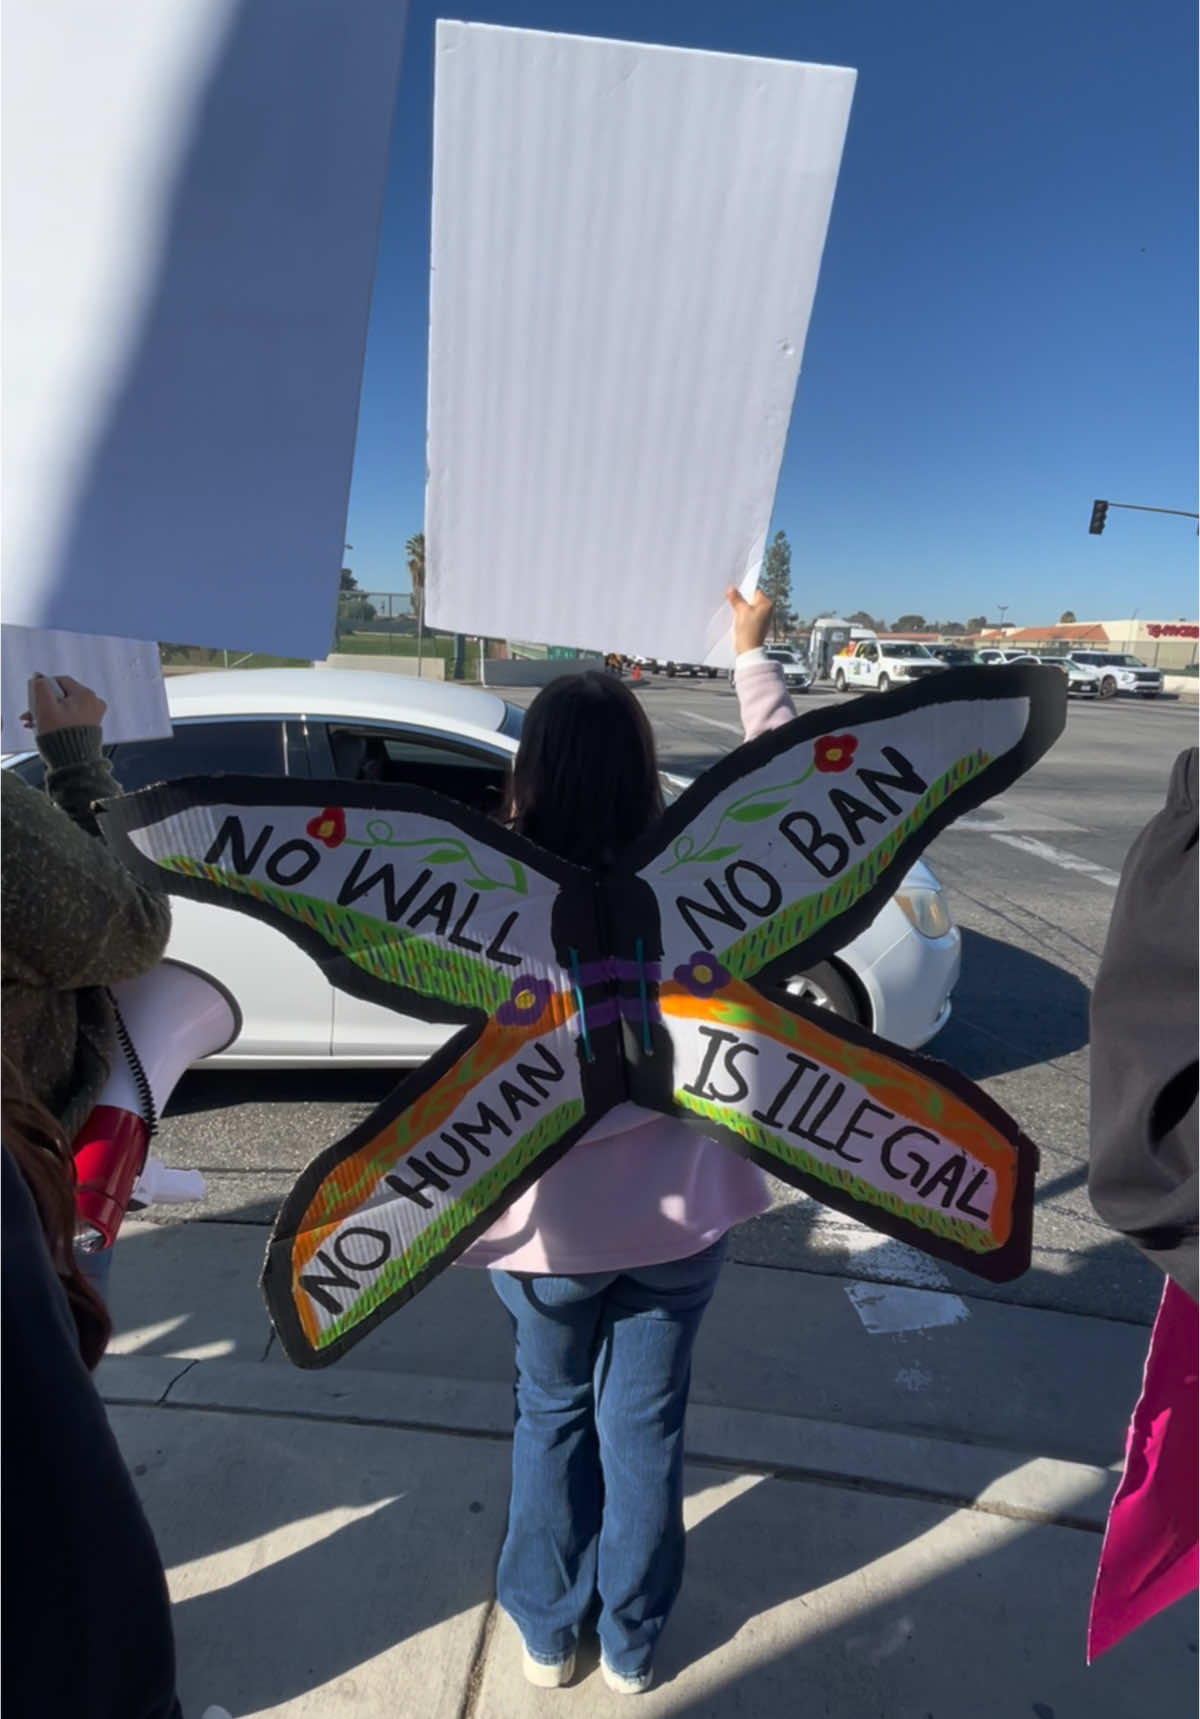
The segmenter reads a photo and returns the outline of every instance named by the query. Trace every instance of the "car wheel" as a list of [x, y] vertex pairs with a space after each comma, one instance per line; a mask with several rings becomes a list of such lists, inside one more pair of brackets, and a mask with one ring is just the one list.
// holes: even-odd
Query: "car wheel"
[[1112, 698], [1117, 694], [1118, 688], [1115, 676], [1105, 676], [1100, 682], [1099, 693], [1102, 698]]
[[668, 664], [665, 671], [668, 678], [674, 678], [677, 672], [674, 664]]
[[878, 691], [882, 693], [890, 691], [891, 683], [890, 677], [886, 673], [882, 673], [879, 677], [877, 685]]
[[831, 963], [821, 962], [785, 983], [787, 994], [815, 1007], [828, 1009], [841, 1017], [857, 1024], [869, 1027], [870, 1023], [852, 987], [841, 973]]
[[843, 693], [846, 691], [846, 678], [843, 671], [840, 669], [835, 673], [834, 682], [836, 690]]
[[707, 678], [712, 679], [716, 678], [718, 671], [715, 667], [708, 667], [705, 671]]

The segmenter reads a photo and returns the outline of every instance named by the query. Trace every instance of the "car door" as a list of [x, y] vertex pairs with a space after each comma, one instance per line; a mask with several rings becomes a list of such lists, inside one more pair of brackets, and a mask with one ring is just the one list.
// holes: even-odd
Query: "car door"
[[[501, 811], [512, 750], [500, 737], [491, 745], [415, 726], [349, 721], [309, 725], [309, 761], [313, 775], [326, 779], [407, 783], [441, 792], [489, 816]], [[426, 1060], [456, 1029], [411, 1017], [336, 990], [333, 994], [333, 1057], [358, 1064], [412, 1064]]]
[[[173, 896], [172, 929], [168, 955], [212, 974], [235, 996], [243, 1016], [242, 1032], [220, 1061], [282, 1066], [328, 1059], [331, 1051], [333, 1018], [332, 991], [316, 964], [282, 933], [243, 913]], [[282, 716], [178, 719], [170, 739], [121, 743], [109, 749], [110, 762], [123, 790], [130, 792], [170, 778], [219, 772], [279, 777], [289, 773], [297, 750]]]
[[875, 683], [878, 659], [878, 647], [872, 643], [865, 643], [859, 645], [854, 661], [855, 679], [858, 684], [870, 686]]

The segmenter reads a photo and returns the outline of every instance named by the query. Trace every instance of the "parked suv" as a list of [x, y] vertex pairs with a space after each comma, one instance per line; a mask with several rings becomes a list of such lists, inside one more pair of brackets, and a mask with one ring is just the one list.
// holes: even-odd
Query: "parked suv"
[[1070, 656], [1026, 654], [1010, 658], [1014, 662], [1027, 662], [1056, 667], [1066, 675], [1068, 683], [1068, 695], [1097, 696], [1099, 692], [1100, 677], [1097, 671], [1087, 665], [1078, 663]]
[[1132, 654], [1112, 653], [1084, 650], [1071, 652], [1072, 660], [1095, 671], [1099, 677], [1099, 696], [1106, 698], [1114, 697], [1120, 692], [1128, 692], [1144, 698], [1157, 697], [1163, 690], [1163, 677], [1160, 670], [1148, 667]]
[[930, 654], [949, 667], [967, 666], [978, 663], [977, 653], [970, 647], [945, 644], [933, 644], [926, 647]]
[[[767, 658], [778, 663], [782, 670], [786, 686], [789, 691], [806, 691], [812, 686], [814, 677], [807, 659], [800, 653], [787, 646], [768, 645], [763, 652]], [[732, 667], [729, 671], [729, 683], [733, 686], [735, 671]]]

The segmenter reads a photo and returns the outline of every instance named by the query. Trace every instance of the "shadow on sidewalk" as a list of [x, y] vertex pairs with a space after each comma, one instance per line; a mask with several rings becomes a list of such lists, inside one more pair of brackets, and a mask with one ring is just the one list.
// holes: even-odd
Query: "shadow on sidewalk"
[[955, 989], [951, 1019], [929, 1049], [929, 1053], [976, 1081], [1062, 1058], [1087, 1046], [1089, 1039], [1089, 991], [1079, 978], [1059, 965], [1018, 945], [962, 928], [962, 974]]

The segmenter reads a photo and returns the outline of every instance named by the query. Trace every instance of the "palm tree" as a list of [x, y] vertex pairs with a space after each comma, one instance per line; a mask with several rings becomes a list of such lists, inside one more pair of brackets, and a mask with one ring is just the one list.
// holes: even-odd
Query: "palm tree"
[[418, 617], [422, 614], [425, 582], [425, 541], [423, 532], [419, 532], [408, 539], [405, 546], [405, 551], [411, 586], [411, 602], [413, 614]]

